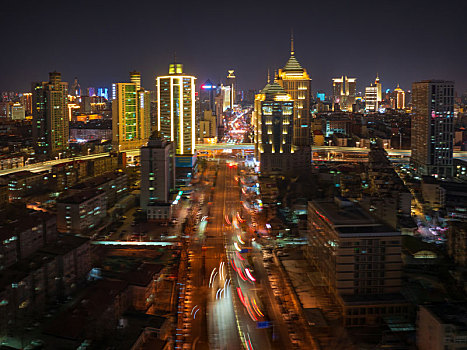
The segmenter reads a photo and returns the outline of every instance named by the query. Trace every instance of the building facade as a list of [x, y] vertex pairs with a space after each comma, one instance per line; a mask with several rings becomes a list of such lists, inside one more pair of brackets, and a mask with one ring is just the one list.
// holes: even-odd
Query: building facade
[[272, 173], [276, 172], [281, 173], [292, 169], [292, 158], [290, 155], [295, 152], [293, 147], [294, 115], [294, 102], [289, 94], [277, 83], [273, 82], [266, 85], [260, 94], [256, 95], [253, 122], [255, 129], [255, 151], [256, 157], [260, 162], [260, 171], [263, 173]]
[[412, 110], [413, 114], [411, 131], [411, 162], [419, 174], [424, 175], [429, 175], [442, 178], [453, 176], [453, 143], [454, 135], [453, 130], [454, 108], [454, 83], [450, 81], [429, 80], [413, 83], [412, 94]]
[[67, 105], [67, 101], [68, 83], [61, 81], [61, 74], [57, 72], [51, 72], [49, 75], [49, 82], [32, 83], [33, 124], [32, 129], [33, 141], [36, 152], [41, 155], [45, 155], [54, 156], [61, 152], [68, 151], [69, 131], [69, 123]]
[[467, 321], [465, 316], [467, 313], [467, 303], [444, 303], [425, 305], [420, 305], [417, 320], [417, 348], [420, 350], [461, 350], [467, 348]]
[[382, 86], [380, 82], [379, 76], [377, 76], [374, 83], [373, 83], [368, 87], [365, 88], [365, 108], [367, 112], [377, 112], [379, 109], [380, 105], [382, 101]]
[[86, 189], [81, 191], [73, 193], [69, 195], [65, 195], [57, 200], [57, 231], [64, 233], [81, 234], [86, 233], [96, 227], [105, 218], [107, 209], [105, 192], [100, 190], [90, 190]]
[[120, 151], [138, 148], [148, 140], [151, 131], [150, 110], [150, 92], [144, 90], [141, 86], [141, 75], [137, 72], [130, 72], [130, 83], [115, 83], [112, 87], [112, 136], [114, 151]]
[[395, 103], [393, 107], [400, 110], [403, 109], [405, 109], [405, 91], [400, 88], [399, 83], [396, 88], [395, 90], [394, 88], [395, 99]]
[[378, 222], [354, 203], [342, 198], [337, 198], [333, 201], [313, 201], [308, 203], [308, 214], [309, 244], [306, 251], [306, 255], [310, 262], [316, 267], [327, 287], [329, 295], [336, 304], [341, 313], [343, 322], [347, 327], [380, 324], [385, 316], [402, 316], [407, 314], [407, 303], [400, 293], [402, 264], [401, 255], [401, 234]]
[[169, 74], [165, 76], [159, 76], [156, 78], [157, 84], [157, 129], [162, 137], [168, 141], [173, 142], [176, 155], [193, 155], [195, 151], [196, 134], [195, 115], [195, 77], [183, 73], [183, 65], [178, 63], [169, 64]]
[[141, 207], [145, 212], [150, 204], [159, 203], [169, 203], [171, 190], [175, 188], [175, 156], [173, 147], [173, 143], [168, 141], [156, 132], [151, 136], [147, 145], [141, 148], [141, 199], [140, 201]]

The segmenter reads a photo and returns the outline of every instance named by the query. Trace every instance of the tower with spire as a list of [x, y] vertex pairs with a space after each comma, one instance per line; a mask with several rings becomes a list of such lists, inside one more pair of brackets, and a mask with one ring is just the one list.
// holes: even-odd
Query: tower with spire
[[310, 116], [311, 98], [311, 79], [306, 69], [303, 68], [295, 57], [294, 38], [292, 32], [290, 40], [290, 56], [284, 67], [279, 70], [275, 80], [291, 97], [294, 101], [294, 128], [293, 143], [295, 147], [310, 146], [311, 144], [311, 130], [310, 126], [311, 120]]

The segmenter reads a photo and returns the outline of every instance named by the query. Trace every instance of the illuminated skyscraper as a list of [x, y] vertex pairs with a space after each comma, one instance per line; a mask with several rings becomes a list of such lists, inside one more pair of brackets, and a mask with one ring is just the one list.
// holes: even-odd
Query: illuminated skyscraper
[[294, 102], [291, 97], [277, 82], [268, 83], [258, 95], [256, 95], [253, 119], [253, 123], [255, 130], [255, 156], [260, 162], [260, 168], [262, 173], [283, 173], [293, 169], [293, 160], [291, 155], [294, 151], [293, 145], [294, 115]]
[[311, 79], [306, 70], [300, 64], [295, 57], [294, 52], [294, 42], [292, 36], [291, 41], [291, 47], [290, 58], [282, 69], [280, 69], [276, 78], [277, 83], [282, 86], [286, 93], [289, 94], [294, 102], [294, 120], [293, 143], [296, 146], [308, 146], [311, 144], [310, 117], [311, 83]]
[[343, 76], [340, 78], [333, 78], [333, 104], [338, 106], [339, 109], [343, 111], [352, 111], [352, 106], [355, 102], [356, 94], [356, 78], [348, 78], [347, 76]]
[[400, 88], [399, 83], [396, 89], [394, 89], [395, 97], [395, 108], [398, 109], [404, 109], [405, 107], [405, 91]]
[[377, 112], [382, 101], [382, 88], [378, 74], [375, 80], [375, 83], [370, 85], [370, 86], [365, 88], [365, 100], [366, 110], [370, 112]]
[[452, 176], [453, 166], [453, 135], [454, 101], [454, 83], [450, 81], [428, 80], [430, 81], [414, 82], [412, 90], [412, 108], [413, 114], [411, 130], [411, 162], [414, 166], [419, 174], [424, 175], [431, 175], [443, 178]]
[[229, 73], [227, 77], [228, 86], [230, 86], [230, 94], [229, 99], [230, 103], [229, 107], [232, 111], [235, 103], [236, 91], [236, 77], [234, 73], [234, 70], [229, 70], [228, 73]]
[[140, 87], [141, 78], [139, 74], [139, 79], [135, 80], [135, 76], [133, 71], [129, 76], [135, 82], [125, 83], [116, 83], [112, 85], [112, 93], [114, 98], [112, 102], [112, 126], [113, 146], [115, 150], [120, 151], [138, 148], [148, 140], [151, 131], [150, 122], [150, 107], [149, 92]]
[[61, 81], [61, 74], [57, 72], [51, 72], [49, 75], [49, 82], [32, 83], [33, 126], [32, 130], [34, 146], [38, 154], [47, 154], [50, 156], [54, 156], [64, 151], [68, 150], [69, 130], [69, 125], [67, 105], [67, 101], [68, 83]]
[[195, 123], [195, 77], [183, 73], [183, 65], [178, 63], [173, 63], [169, 65], [169, 74], [165, 76], [161, 76], [157, 77], [157, 109], [158, 113], [157, 124], [157, 130], [160, 131], [161, 136], [168, 141], [172, 141], [175, 145], [175, 151], [177, 155], [193, 155], [195, 151], [196, 130]]

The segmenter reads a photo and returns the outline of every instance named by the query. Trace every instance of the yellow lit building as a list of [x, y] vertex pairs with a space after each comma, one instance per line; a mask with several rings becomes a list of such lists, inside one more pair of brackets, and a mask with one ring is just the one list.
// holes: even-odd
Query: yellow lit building
[[340, 78], [333, 78], [333, 103], [335, 107], [337, 105], [340, 110], [345, 111], [352, 111], [352, 107], [355, 103], [356, 95], [356, 78], [348, 78], [347, 76], [343, 76]]
[[310, 115], [311, 85], [311, 79], [307, 72], [307, 70], [302, 67], [295, 57], [294, 51], [293, 37], [291, 40], [291, 47], [290, 58], [282, 69], [279, 69], [276, 81], [291, 97], [294, 102], [294, 120], [293, 143], [296, 146], [309, 146], [311, 142]]
[[255, 131], [255, 156], [260, 162], [260, 171], [267, 174], [276, 173], [283, 173], [293, 168], [293, 161], [291, 155], [294, 151], [293, 147], [294, 113], [294, 102], [290, 95], [276, 82], [268, 83], [261, 92], [255, 96], [255, 106], [253, 116], [253, 123]]
[[375, 83], [370, 85], [370, 86], [365, 88], [365, 102], [366, 110], [369, 112], [374, 112], [378, 111], [382, 101], [382, 86], [380, 82], [380, 81], [378, 74], [375, 80]]
[[396, 89], [394, 89], [395, 97], [395, 105], [396, 109], [405, 109], [405, 91], [400, 88], [399, 83]]
[[169, 65], [169, 74], [165, 76], [159, 76], [156, 78], [157, 92], [157, 129], [160, 133], [162, 137], [169, 141], [174, 142], [176, 155], [193, 155], [195, 152], [196, 132], [195, 119], [195, 77], [183, 73], [183, 65], [178, 63], [173, 63]]
[[150, 134], [150, 93], [141, 88], [141, 77], [138, 72], [130, 72], [131, 83], [117, 83], [113, 84], [112, 119], [112, 128], [113, 146], [115, 150], [120, 151], [138, 148], [148, 141]]

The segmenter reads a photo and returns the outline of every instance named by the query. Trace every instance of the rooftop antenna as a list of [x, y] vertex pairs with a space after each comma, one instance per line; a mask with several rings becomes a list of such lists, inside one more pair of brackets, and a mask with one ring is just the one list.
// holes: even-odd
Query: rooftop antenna
[[270, 82], [270, 70], [268, 67], [267, 80], [268, 85]]

